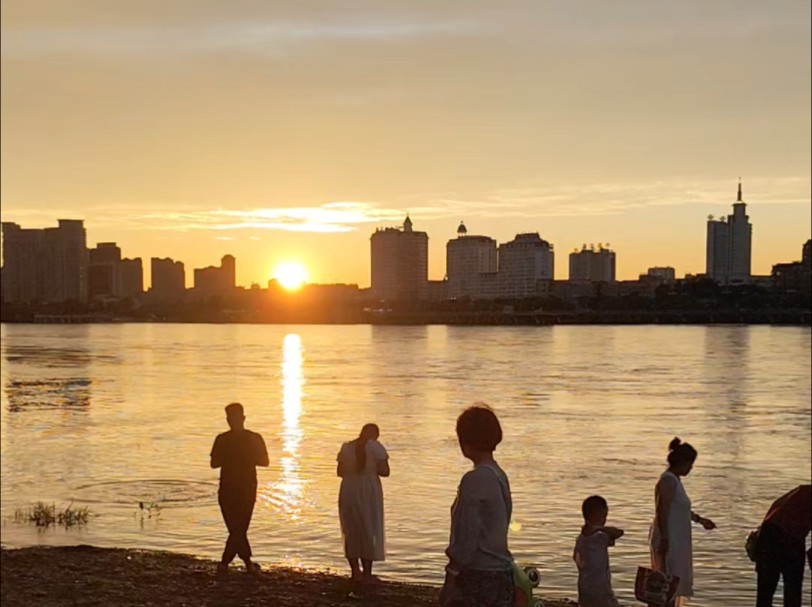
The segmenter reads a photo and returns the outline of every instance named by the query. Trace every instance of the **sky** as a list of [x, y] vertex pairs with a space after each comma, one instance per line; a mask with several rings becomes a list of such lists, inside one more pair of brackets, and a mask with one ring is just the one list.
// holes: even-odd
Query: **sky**
[[555, 277], [567, 278], [569, 252], [584, 244], [608, 243], [617, 254], [618, 279], [632, 279], [651, 266], [674, 265], [679, 276], [704, 271], [706, 217], [730, 213], [740, 176], [753, 228], [753, 274], [769, 274], [772, 264], [799, 259], [803, 242], [810, 237], [810, 107], [810, 4], [808, 0], [614, 0], [369, 0], [347, 1], [301, 0], [3, 0], [2, 7], [0, 216], [29, 228], [55, 225], [57, 218], [85, 219], [89, 243], [117, 241], [126, 257], [143, 257], [148, 286], [150, 256], [183, 260], [191, 287], [192, 268], [216, 265], [225, 253], [237, 257], [237, 284], [266, 283], [283, 260], [304, 262], [312, 282], [370, 284], [369, 236], [377, 228], [400, 224], [408, 212], [416, 229], [429, 232], [429, 278], [440, 279], [445, 275], [445, 245], [463, 219], [470, 234], [485, 234], [505, 243], [521, 232], [537, 232], [556, 247]]

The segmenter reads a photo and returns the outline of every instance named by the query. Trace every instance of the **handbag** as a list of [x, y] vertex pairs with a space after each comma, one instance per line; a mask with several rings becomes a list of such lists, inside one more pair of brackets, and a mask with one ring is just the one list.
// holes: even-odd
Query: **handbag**
[[760, 527], [748, 533], [745, 543], [745, 549], [748, 557], [752, 562], [756, 562], [757, 558], [757, 548], [758, 540], [761, 529]]
[[639, 566], [637, 572], [635, 583], [635, 596], [637, 600], [646, 603], [650, 606], [663, 607], [675, 597], [680, 577], [669, 575], [660, 571], [656, 571], [646, 567]]

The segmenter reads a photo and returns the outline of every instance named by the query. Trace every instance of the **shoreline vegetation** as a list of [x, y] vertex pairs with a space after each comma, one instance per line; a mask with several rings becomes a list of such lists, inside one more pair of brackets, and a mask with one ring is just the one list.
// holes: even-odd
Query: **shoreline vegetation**
[[520, 299], [444, 299], [439, 296], [417, 301], [385, 301], [377, 299], [355, 285], [307, 285], [296, 291], [287, 292], [282, 289], [235, 288], [220, 292], [209, 292], [190, 289], [170, 300], [159, 298], [149, 291], [139, 298], [95, 299], [87, 301], [4, 303], [0, 310], [0, 321], [11, 323], [85, 323], [120, 322], [187, 323], [298, 324], [442, 325], [508, 325], [605, 324], [628, 325], [659, 324], [737, 324], [812, 325], [812, 292], [807, 280], [793, 287], [776, 283], [769, 286], [751, 284], [722, 287], [706, 278], [691, 278], [657, 286], [644, 284], [631, 289], [625, 283], [552, 286], [548, 293]]
[[[5, 607], [36, 605], [40, 607], [105, 605], [128, 606], [191, 606], [245, 607], [258, 606], [291, 607], [341, 607], [350, 605], [377, 607], [418, 607], [439, 606], [439, 587], [386, 581], [377, 586], [356, 587], [345, 575], [280, 567], [265, 568], [256, 580], [239, 566], [233, 566], [228, 575], [218, 580], [216, 561], [173, 552], [107, 548], [79, 545], [63, 547], [2, 548], [0, 562], [0, 602]], [[544, 599], [545, 607], [573, 607], [575, 602]]]
[[142, 316], [131, 316], [104, 312], [86, 313], [33, 313], [2, 314], [1, 322], [11, 324], [103, 324], [118, 323], [240, 324], [404, 325], [491, 326], [618, 325], [699, 325], [720, 324], [812, 326], [812, 309], [807, 308], [750, 310], [744, 309], [680, 310], [651, 311], [647, 310], [589, 310], [548, 312], [507, 310], [493, 311], [401, 311], [377, 310], [363, 311], [352, 314], [319, 314], [295, 313], [273, 316], [240, 311], [212, 311], [189, 314], [177, 314]]

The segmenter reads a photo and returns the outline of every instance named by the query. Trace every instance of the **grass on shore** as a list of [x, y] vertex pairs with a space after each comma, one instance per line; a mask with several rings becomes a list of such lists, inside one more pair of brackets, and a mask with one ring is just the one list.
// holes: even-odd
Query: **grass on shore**
[[16, 508], [13, 515], [13, 521], [17, 523], [30, 523], [42, 528], [54, 526], [60, 526], [66, 528], [87, 525], [91, 512], [88, 507], [74, 507], [72, 503], [63, 509], [57, 510], [55, 503], [49, 504], [40, 501], [33, 506], [26, 508]]

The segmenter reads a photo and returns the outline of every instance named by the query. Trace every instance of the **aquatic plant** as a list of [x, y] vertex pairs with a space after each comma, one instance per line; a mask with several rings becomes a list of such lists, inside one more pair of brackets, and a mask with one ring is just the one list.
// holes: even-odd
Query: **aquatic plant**
[[140, 500], [139, 504], [139, 508], [141, 512], [142, 520], [145, 513], [149, 516], [147, 517], [152, 519], [153, 515], [157, 518], [161, 514], [162, 506], [158, 502], [154, 502], [146, 503]]
[[47, 528], [53, 526], [61, 526], [67, 529], [76, 526], [82, 526], [87, 524], [91, 514], [88, 507], [74, 507], [72, 502], [63, 509], [57, 509], [55, 503], [47, 504], [39, 500], [35, 505], [25, 508], [16, 508], [13, 517], [14, 522], [33, 524], [41, 528]]

